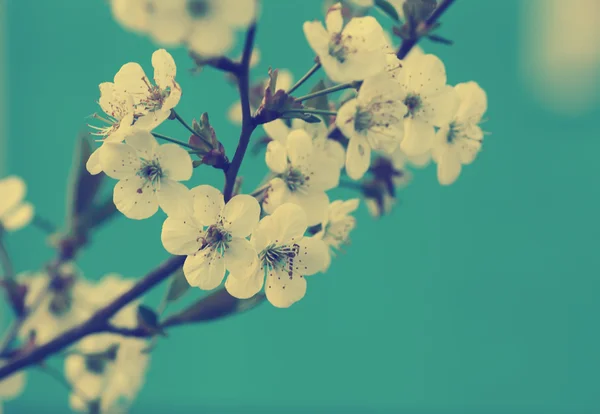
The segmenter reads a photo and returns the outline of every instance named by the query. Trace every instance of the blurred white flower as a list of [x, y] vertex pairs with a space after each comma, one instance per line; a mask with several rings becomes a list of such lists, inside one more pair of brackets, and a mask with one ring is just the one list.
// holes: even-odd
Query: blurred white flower
[[336, 124], [349, 141], [346, 157], [346, 171], [349, 177], [356, 180], [361, 179], [368, 169], [370, 164], [372, 149], [391, 153], [397, 148], [403, 136], [404, 118], [407, 112], [407, 107], [403, 102], [403, 90], [386, 71], [366, 79], [359, 90], [357, 98], [346, 102], [339, 110], [336, 119]]
[[140, 33], [145, 33], [148, 29], [148, 24], [152, 8], [153, 0], [110, 0], [112, 13], [116, 21], [127, 29]]
[[345, 201], [337, 200], [332, 202], [328, 208], [328, 214], [325, 221], [321, 224], [322, 228], [320, 232], [315, 235], [316, 238], [320, 238], [328, 247], [329, 252], [323, 272], [329, 268], [332, 259], [335, 255], [336, 250], [338, 250], [343, 246], [349, 244], [349, 234], [355, 228], [356, 220], [351, 214], [358, 208], [360, 199], [356, 198]]
[[[258, 109], [262, 101], [268, 80], [263, 80], [263, 81], [253, 85], [250, 89], [250, 106], [252, 115]], [[293, 86], [293, 74], [289, 71], [284, 69], [282, 70], [278, 70], [278, 75], [276, 81], [276, 90], [282, 90], [287, 91]], [[229, 107], [227, 116], [230, 121], [241, 126], [242, 120], [242, 112], [241, 103], [239, 100]]]
[[266, 296], [270, 303], [279, 308], [287, 308], [305, 296], [306, 288], [306, 281], [304, 276], [312, 275], [323, 270], [328, 256], [326, 247], [322, 240], [314, 237], [304, 237], [307, 227], [306, 215], [298, 205], [288, 203], [280, 206], [269, 216], [263, 218], [253, 232], [251, 242], [258, 254], [251, 268], [232, 271], [225, 284], [226, 289], [232, 296], [240, 298], [250, 298], [260, 291], [264, 282]]
[[[315, 151], [324, 153], [335, 162], [339, 169], [342, 169], [345, 163], [345, 149], [339, 142], [328, 138], [328, 130], [324, 122], [314, 123], [308, 123], [300, 119], [295, 119], [291, 120], [291, 128], [281, 119], [277, 119], [263, 125], [265, 131], [270, 138], [281, 143], [285, 147], [287, 143], [287, 139], [291, 131], [299, 129], [304, 130], [312, 139]], [[277, 156], [282, 156], [282, 153], [278, 153]], [[275, 155], [270, 152], [269, 156]]]
[[257, 224], [260, 216], [260, 206], [254, 197], [247, 195], [236, 195], [225, 204], [222, 192], [207, 184], [192, 188], [194, 212], [190, 217], [183, 219], [170, 217], [164, 222], [161, 236], [163, 245], [167, 251], [173, 254], [188, 256], [183, 267], [184, 274], [190, 285], [205, 290], [211, 290], [219, 286], [225, 275], [226, 270], [239, 273], [247, 272], [256, 257], [256, 251], [246, 238]]
[[170, 116], [172, 110], [179, 102], [182, 93], [179, 84], [175, 81], [176, 71], [176, 65], [171, 55], [165, 49], [159, 49], [153, 53], [152, 58], [155, 86], [151, 82], [140, 65], [134, 62], [130, 62], [122, 66], [114, 78], [114, 84], [116, 89], [132, 96], [136, 114], [135, 125], [139, 129], [151, 130], [155, 128]]
[[271, 180], [263, 203], [263, 207], [267, 213], [273, 213], [277, 207], [288, 202], [301, 206], [307, 215], [308, 225], [314, 225], [320, 223], [324, 218], [329, 201], [326, 191], [336, 187], [339, 183], [340, 171], [334, 159], [328, 156], [325, 152], [314, 145], [311, 136], [303, 129], [291, 130], [284, 146], [280, 141], [271, 141], [267, 147], [266, 161], [269, 168], [276, 176]]
[[451, 185], [460, 175], [462, 164], [469, 164], [473, 162], [480, 150], [484, 134], [479, 125], [481, 119], [487, 108], [487, 97], [485, 91], [475, 82], [456, 84], [455, 89], [460, 99], [460, 104], [457, 112], [449, 124], [440, 128], [437, 133], [432, 151], [432, 158], [437, 164], [437, 175], [441, 185]]
[[159, 206], [167, 215], [186, 216], [191, 214], [191, 196], [187, 187], [178, 181], [188, 181], [192, 175], [193, 166], [191, 158], [187, 151], [175, 144], [167, 144], [159, 145], [151, 133], [143, 130], [137, 130], [126, 138], [126, 143], [105, 143], [101, 155], [101, 164], [104, 171], [108, 176], [119, 180], [115, 187], [113, 196], [116, 207], [126, 216], [133, 219], [145, 219], [155, 214]]
[[434, 127], [440, 127], [448, 123], [455, 114], [458, 104], [458, 98], [454, 88], [446, 84], [446, 75], [444, 66], [440, 59], [430, 54], [415, 56], [401, 67], [393, 71], [393, 76], [402, 88], [402, 100], [408, 109], [404, 125], [404, 137], [401, 143], [401, 148], [407, 155], [413, 156], [421, 155], [431, 150], [435, 133]]
[[369, 16], [353, 18], [343, 27], [342, 5], [337, 3], [328, 10], [326, 17], [326, 29], [320, 21], [305, 22], [303, 27], [306, 38], [313, 51], [317, 54], [324, 69], [329, 78], [335, 82], [347, 82], [357, 80], [361, 80], [374, 75], [383, 70], [385, 63], [385, 55], [388, 45], [382, 28], [374, 17]]
[[20, 177], [14, 176], [8, 176], [0, 180], [0, 228], [9, 231], [13, 231], [21, 229], [30, 223], [34, 216], [34, 208], [31, 203], [23, 201], [25, 197], [27, 188], [25, 183]]
[[[13, 399], [20, 395], [23, 391], [25, 384], [26, 380], [24, 371], [19, 371], [0, 381], [0, 414], [3, 412], [2, 403], [6, 401]], [[0, 368], [6, 364], [6, 361], [0, 360]]]

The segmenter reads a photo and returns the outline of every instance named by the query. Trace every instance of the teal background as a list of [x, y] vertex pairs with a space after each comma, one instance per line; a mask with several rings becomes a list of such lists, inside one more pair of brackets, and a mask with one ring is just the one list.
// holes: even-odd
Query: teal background
[[[443, 34], [457, 42], [454, 46], [424, 45], [445, 61], [450, 84], [475, 79], [488, 93], [489, 109], [484, 129], [491, 132], [478, 159], [449, 189], [437, 185], [434, 166], [418, 172], [392, 216], [375, 222], [361, 206], [351, 248], [334, 262], [328, 274], [311, 277], [306, 298], [289, 309], [281, 310], [265, 305], [239, 317], [177, 330], [155, 350], [145, 386], [133, 408], [133, 413], [246, 411], [267, 412], [549, 413], [599, 413], [600, 336], [598, 332], [599, 255], [598, 242], [599, 106], [578, 118], [564, 118], [544, 111], [522, 85], [518, 69], [518, 1], [459, 0], [444, 18]], [[65, 182], [70, 168], [72, 148], [77, 134], [85, 129], [86, 117], [97, 110], [98, 84], [110, 80], [123, 63], [136, 60], [151, 74], [150, 54], [157, 48], [146, 38], [126, 32], [112, 20], [108, 6], [101, 0], [8, 0], [8, 172], [23, 176], [29, 184], [29, 197], [42, 215], [59, 224], [64, 218]], [[98, 233], [78, 263], [89, 277], [98, 278], [109, 271], [139, 278], [166, 256], [159, 238], [162, 215], [140, 222], [119, 218]], [[253, 74], [263, 76], [269, 66], [292, 69], [297, 79], [311, 64], [312, 54], [301, 31], [301, 23], [321, 15], [321, 1], [265, 0], [257, 39], [263, 58]], [[177, 110], [188, 120], [208, 110], [220, 138], [232, 155], [239, 130], [223, 115], [237, 95], [214, 70], [195, 77], [186, 72], [192, 65], [183, 49], [173, 50], [184, 97]], [[67, 395], [59, 384], [31, 370], [25, 394], [5, 406], [8, 414], [43, 408], [49, 412], [68, 412]], [[37, 229], [31, 227], [13, 235], [8, 244], [18, 270], [38, 268], [53, 255]], [[242, 170], [248, 189], [263, 177], [263, 160], [247, 158]], [[219, 172], [201, 167], [195, 180], [223, 186]], [[185, 130], [175, 123], [161, 127], [159, 131], [185, 139]], [[146, 300], [154, 304], [160, 292]]]

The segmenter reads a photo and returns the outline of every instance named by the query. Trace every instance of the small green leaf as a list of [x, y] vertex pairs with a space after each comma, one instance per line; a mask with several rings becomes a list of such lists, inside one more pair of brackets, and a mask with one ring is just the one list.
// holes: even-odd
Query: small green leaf
[[196, 323], [212, 321], [244, 312], [253, 308], [260, 304], [266, 297], [262, 294], [258, 294], [251, 298], [247, 299], [239, 299], [232, 297], [225, 289], [221, 289], [211, 294], [202, 298], [182, 311], [168, 318], [163, 324], [164, 327], [188, 323]]
[[166, 299], [169, 302], [174, 302], [181, 298], [185, 293], [189, 290], [190, 286], [186, 279], [182, 269], [179, 270], [171, 276], [170, 284]]
[[[330, 110], [329, 103], [327, 95], [321, 95], [307, 100], [304, 104], [305, 106], [321, 110]], [[325, 81], [321, 80], [311, 89], [310, 93], [313, 93], [326, 89]]]
[[160, 328], [158, 317], [155, 311], [148, 307], [144, 305], [139, 305], [137, 315], [138, 325], [153, 334], [158, 334], [166, 337], [166, 333]]
[[383, 13], [387, 15], [395, 21], [398, 22], [400, 21], [400, 18], [395, 7], [386, 0], [375, 0], [375, 4]]

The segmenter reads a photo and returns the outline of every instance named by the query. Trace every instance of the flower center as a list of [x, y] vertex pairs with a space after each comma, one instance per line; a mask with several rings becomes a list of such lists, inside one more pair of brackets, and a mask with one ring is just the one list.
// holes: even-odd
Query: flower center
[[106, 368], [107, 360], [98, 356], [92, 355], [85, 357], [85, 364], [86, 370], [92, 373], [99, 375], [103, 374]]
[[299, 251], [299, 245], [296, 244], [279, 246], [274, 244], [270, 244], [259, 254], [259, 258], [265, 271], [265, 274], [274, 269], [280, 268], [287, 269], [288, 275], [292, 276], [293, 270], [294, 259], [297, 255]]
[[355, 226], [356, 221], [354, 217], [350, 216], [347, 216], [343, 218], [332, 222], [330, 222], [326, 225], [324, 230], [325, 234], [325, 238], [333, 247], [338, 248], [349, 243], [349, 235], [351, 231]]
[[446, 138], [448, 143], [450, 144], [454, 142], [459, 135], [459, 126], [455, 123], [457, 122], [452, 122], [449, 126], [448, 133]]
[[145, 76], [142, 80], [145, 82], [148, 89], [148, 93], [139, 103], [145, 111], [153, 112], [161, 109], [165, 100], [170, 94], [171, 89], [168, 87], [162, 89], [158, 86], [151, 84]]
[[367, 130], [371, 126], [373, 118], [372, 114], [368, 111], [362, 109], [362, 108], [358, 107], [354, 119], [354, 127], [357, 132], [361, 132]]
[[53, 294], [48, 307], [49, 312], [55, 316], [63, 316], [69, 312], [72, 306], [73, 301], [72, 296], [70, 290], [65, 290]]
[[304, 175], [299, 169], [290, 168], [283, 176], [282, 178], [291, 192], [297, 191], [303, 187], [309, 179], [309, 177]]
[[214, 249], [219, 253], [223, 254], [228, 247], [229, 242], [231, 242], [232, 238], [231, 234], [222, 227], [218, 225], [211, 225], [206, 231], [204, 238], [207, 246]]
[[192, 17], [197, 18], [201, 18], [206, 16], [210, 10], [210, 6], [209, 1], [205, 0], [188, 0], [187, 5], [188, 11]]
[[154, 159], [155, 160], [142, 160], [142, 165], [138, 173], [139, 176], [149, 181], [154, 185], [160, 181], [165, 175], [164, 171], [162, 169], [158, 160]]
[[420, 109], [422, 105], [422, 101], [420, 96], [415, 94], [408, 94], [405, 99], [404, 102], [408, 109], [407, 115], [405, 116], [412, 116]]
[[329, 52], [328, 50], [329, 55], [333, 57], [341, 63], [345, 62], [348, 55], [348, 49], [343, 43], [343, 38], [341, 33], [334, 33], [329, 43]]

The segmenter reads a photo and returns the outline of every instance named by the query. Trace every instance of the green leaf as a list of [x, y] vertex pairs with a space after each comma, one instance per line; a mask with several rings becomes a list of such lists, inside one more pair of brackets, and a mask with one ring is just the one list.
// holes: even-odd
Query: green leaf
[[164, 327], [181, 324], [206, 322], [216, 320], [247, 311], [259, 305], [266, 297], [262, 294], [258, 294], [251, 298], [247, 299], [239, 299], [232, 297], [225, 289], [221, 289], [211, 294], [202, 298], [182, 311], [168, 318], [162, 325]]
[[190, 286], [186, 279], [182, 269], [180, 269], [171, 276], [170, 284], [166, 299], [169, 302], [174, 302], [181, 298], [185, 293], [189, 290]]
[[400, 18], [395, 7], [386, 0], [375, 0], [375, 4], [383, 13], [387, 15], [395, 21], [398, 22], [400, 21]]
[[[329, 103], [327, 95], [323, 95], [307, 100], [304, 104], [305, 106], [321, 110], [330, 110]], [[310, 93], [313, 93], [326, 89], [325, 81], [321, 80], [311, 89]]]
[[139, 305], [137, 315], [138, 325], [153, 334], [158, 334], [166, 337], [166, 333], [160, 328], [158, 316], [154, 310], [144, 305]]
[[101, 186], [104, 174], [91, 175], [86, 168], [86, 164], [93, 151], [88, 139], [81, 136], [76, 152], [74, 153], [73, 166], [70, 177], [70, 182], [68, 194], [68, 205], [67, 218], [72, 227], [77, 225], [79, 218], [85, 215], [93, 204], [96, 197]]

